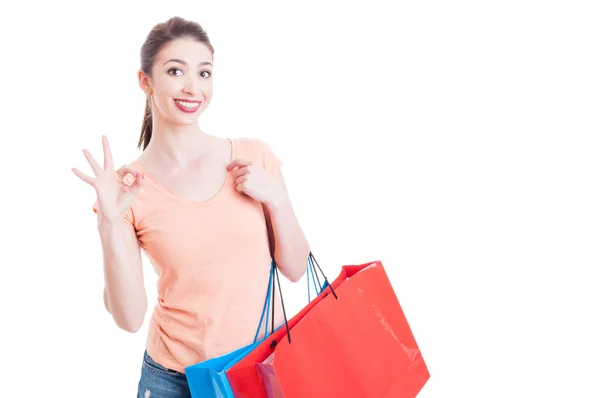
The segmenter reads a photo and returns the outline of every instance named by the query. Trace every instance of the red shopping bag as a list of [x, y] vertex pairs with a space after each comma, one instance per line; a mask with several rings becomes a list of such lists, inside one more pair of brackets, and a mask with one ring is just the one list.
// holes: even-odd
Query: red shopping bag
[[415, 339], [381, 262], [377, 261], [357, 266], [344, 266], [341, 273], [331, 284], [334, 294], [328, 288], [288, 322], [289, 330], [288, 338], [284, 328], [280, 328], [239, 362], [228, 370], [226, 374], [235, 396], [239, 398], [279, 397], [292, 398], [346, 397], [367, 398], [415, 398], [426, 382], [430, 375]]

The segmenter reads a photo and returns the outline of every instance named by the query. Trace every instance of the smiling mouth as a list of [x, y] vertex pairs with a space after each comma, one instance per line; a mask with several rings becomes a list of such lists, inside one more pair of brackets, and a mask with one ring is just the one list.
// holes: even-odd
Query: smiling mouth
[[178, 108], [186, 112], [193, 112], [197, 110], [203, 102], [199, 101], [194, 101], [180, 100], [176, 99], [174, 100]]

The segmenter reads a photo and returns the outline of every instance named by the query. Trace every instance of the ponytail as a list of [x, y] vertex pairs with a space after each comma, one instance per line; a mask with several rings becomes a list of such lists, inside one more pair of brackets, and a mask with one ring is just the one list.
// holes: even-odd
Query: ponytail
[[138, 149], [142, 148], [142, 150], [145, 150], [151, 139], [152, 135], [152, 116], [150, 104], [151, 99], [148, 96], [146, 103], [140, 138], [138, 144]]

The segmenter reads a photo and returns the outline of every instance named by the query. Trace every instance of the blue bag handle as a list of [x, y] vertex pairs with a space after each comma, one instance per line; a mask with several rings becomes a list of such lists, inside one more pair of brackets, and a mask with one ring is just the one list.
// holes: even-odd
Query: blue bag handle
[[309, 304], [311, 300], [311, 288], [310, 281], [312, 275], [312, 280], [315, 292], [317, 296], [325, 290], [325, 285], [321, 286], [320, 291], [317, 287], [317, 283], [321, 285], [315, 270], [314, 269], [314, 264], [310, 255], [307, 262], [308, 263], [307, 268], [307, 273], [306, 271], [307, 276], [308, 298]]
[[[318, 263], [311, 250], [308, 260], [310, 270], [313, 274], [313, 282], [315, 277], [318, 284], [322, 288], [318, 294], [322, 293], [328, 286], [337, 301], [338, 297], [333, 288], [329, 283], [327, 278], [325, 274]], [[315, 266], [315, 264], [324, 278], [324, 283], [321, 285]], [[318, 290], [315, 285], [315, 290], [319, 291]]]
[[261, 316], [257, 329], [253, 343], [256, 343], [257, 341], [261, 326], [266, 313], [265, 331], [262, 341], [268, 337], [269, 309], [270, 311], [272, 288], [271, 288], [273, 277], [274, 267], [271, 265], [269, 281], [266, 298], [263, 306], [263, 310]]

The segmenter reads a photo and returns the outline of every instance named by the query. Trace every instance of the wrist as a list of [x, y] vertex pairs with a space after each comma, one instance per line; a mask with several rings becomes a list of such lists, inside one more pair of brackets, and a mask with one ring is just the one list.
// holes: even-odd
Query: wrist
[[265, 203], [265, 205], [270, 211], [277, 210], [285, 206], [286, 202], [288, 201], [288, 197], [286, 193], [279, 189], [275, 189], [273, 193], [270, 197]]
[[113, 231], [117, 229], [122, 229], [124, 225], [124, 216], [110, 217], [100, 214], [98, 218], [98, 222], [97, 227], [100, 232], [106, 232]]

